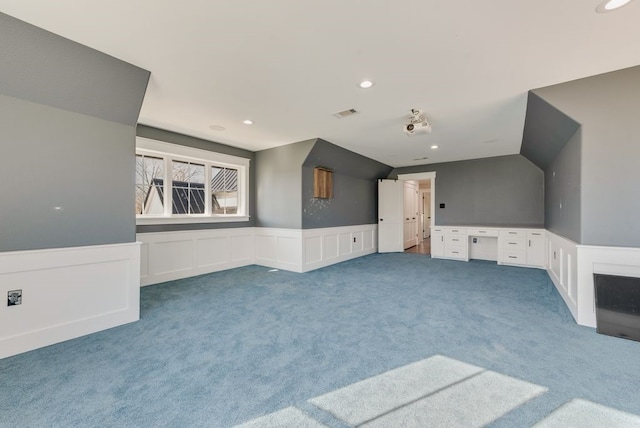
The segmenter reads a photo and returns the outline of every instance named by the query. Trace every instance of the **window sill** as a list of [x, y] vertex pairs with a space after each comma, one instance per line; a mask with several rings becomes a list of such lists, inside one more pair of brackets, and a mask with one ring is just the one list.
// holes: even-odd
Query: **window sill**
[[241, 222], [248, 222], [250, 218], [249, 216], [192, 216], [166, 217], [159, 216], [157, 217], [136, 217], [136, 225], [148, 225], [171, 224], [183, 224], [206, 223], [218, 223]]

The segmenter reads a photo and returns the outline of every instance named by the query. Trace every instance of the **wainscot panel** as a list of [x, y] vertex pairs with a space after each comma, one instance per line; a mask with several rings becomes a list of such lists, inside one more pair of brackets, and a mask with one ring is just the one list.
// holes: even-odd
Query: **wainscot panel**
[[139, 320], [139, 312], [141, 249], [139, 243], [120, 244], [0, 253], [0, 295], [6, 296], [8, 292], [19, 290], [22, 297], [21, 304], [12, 306], [0, 305], [0, 358], [6, 357]]
[[302, 237], [304, 244], [301, 271], [305, 272], [324, 267], [337, 263], [377, 252], [377, 224], [360, 225], [328, 228], [308, 229], [303, 230]]
[[579, 323], [578, 294], [577, 255], [577, 244], [567, 239], [547, 231], [547, 270], [548, 274], [571, 313], [575, 320]]
[[301, 272], [301, 261], [302, 231], [298, 229], [260, 228], [255, 228], [255, 263], [259, 265], [274, 268], [287, 270], [297, 272]]
[[143, 286], [249, 265], [254, 264], [254, 228], [231, 228], [227, 229], [209, 229], [201, 230], [147, 233], [137, 233], [137, 238], [142, 244], [141, 286]]

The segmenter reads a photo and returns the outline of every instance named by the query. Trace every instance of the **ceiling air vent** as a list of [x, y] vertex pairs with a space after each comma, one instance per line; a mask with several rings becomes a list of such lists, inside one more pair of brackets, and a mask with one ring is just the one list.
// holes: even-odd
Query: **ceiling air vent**
[[352, 108], [347, 110], [346, 110], [338, 112], [339, 113], [334, 113], [333, 116], [339, 118], [344, 118], [358, 113], [358, 111]]
[[414, 161], [427, 160], [430, 158], [426, 157], [420, 157], [422, 158], [416, 158], [412, 160]]

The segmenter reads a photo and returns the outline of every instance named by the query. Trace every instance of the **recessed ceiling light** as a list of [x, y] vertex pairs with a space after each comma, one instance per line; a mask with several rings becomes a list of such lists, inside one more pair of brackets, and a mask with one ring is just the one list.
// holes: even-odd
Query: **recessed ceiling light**
[[242, 122], [247, 125], [252, 125], [254, 122], [251, 120], [249, 119], [247, 119]]
[[373, 86], [373, 82], [369, 80], [364, 80], [359, 83], [360, 88], [367, 89], [372, 87]]
[[226, 128], [224, 126], [216, 125], [211, 125], [208, 127], [212, 130], [217, 131], [224, 131]]
[[632, 0], [606, 0], [597, 6], [596, 11], [599, 13], [604, 13], [612, 11], [620, 8], [628, 3]]
[[433, 149], [437, 149], [440, 147], [437, 145], [431, 145], [430, 148]]

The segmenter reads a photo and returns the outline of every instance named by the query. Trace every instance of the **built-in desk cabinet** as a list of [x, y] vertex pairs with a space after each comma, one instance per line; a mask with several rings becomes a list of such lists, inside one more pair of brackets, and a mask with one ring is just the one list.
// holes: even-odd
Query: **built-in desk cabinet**
[[499, 264], [544, 268], [545, 262], [545, 234], [544, 229], [481, 228], [475, 227], [446, 227], [436, 226], [431, 228], [431, 257], [468, 261], [470, 253], [468, 245], [473, 245], [474, 238], [490, 238], [481, 242], [494, 241], [498, 248], [493, 247], [494, 260]]
[[451, 259], [468, 261], [468, 241], [467, 230], [466, 228], [444, 227], [433, 227], [431, 235], [431, 253], [432, 257], [444, 258]]

